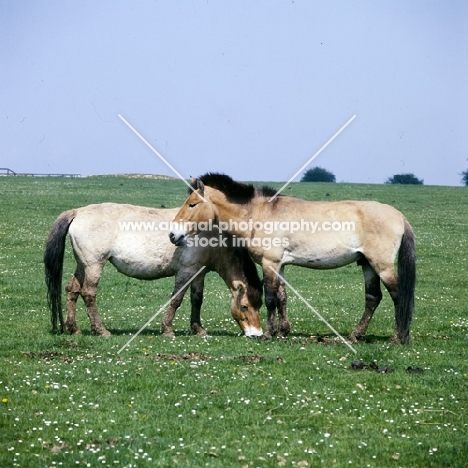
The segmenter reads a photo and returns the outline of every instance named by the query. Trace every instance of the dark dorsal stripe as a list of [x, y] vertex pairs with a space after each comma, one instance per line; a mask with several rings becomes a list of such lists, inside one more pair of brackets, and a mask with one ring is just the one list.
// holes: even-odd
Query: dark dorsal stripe
[[[235, 181], [228, 175], [217, 173], [207, 173], [198, 178], [203, 182], [203, 184], [220, 191], [223, 193], [230, 202], [242, 204], [249, 203], [254, 197], [271, 197], [275, 195], [277, 191], [274, 189], [267, 186], [256, 187], [251, 184], [242, 183]], [[192, 183], [192, 187], [195, 189], [196, 185]]]

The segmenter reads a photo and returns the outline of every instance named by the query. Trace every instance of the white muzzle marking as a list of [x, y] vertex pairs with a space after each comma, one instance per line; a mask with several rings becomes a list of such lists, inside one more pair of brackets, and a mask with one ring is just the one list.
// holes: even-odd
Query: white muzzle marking
[[247, 337], [258, 337], [263, 335], [263, 332], [261, 328], [256, 328], [249, 325], [249, 326], [246, 327], [244, 331], [244, 335]]

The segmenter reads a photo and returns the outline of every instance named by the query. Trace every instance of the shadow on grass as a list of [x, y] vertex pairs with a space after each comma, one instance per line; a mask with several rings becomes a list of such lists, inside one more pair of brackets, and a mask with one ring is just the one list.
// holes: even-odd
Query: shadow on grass
[[[313, 343], [330, 345], [335, 344], [342, 344], [342, 341], [333, 333], [311, 335], [310, 333], [292, 332], [285, 338], [279, 338], [273, 337], [265, 340], [260, 337], [250, 337], [250, 339], [268, 342], [273, 340], [292, 345], [296, 343], [300, 344], [309, 343]], [[357, 344], [382, 344], [390, 342], [392, 337], [388, 335], [380, 335], [370, 334], [359, 339]], [[224, 330], [207, 330], [207, 337], [217, 337], [246, 338], [239, 332], [235, 332]], [[112, 336], [133, 336], [141, 329], [137, 328], [108, 328]], [[66, 333], [55, 333], [51, 332], [51, 335], [58, 336], [65, 338], [70, 338], [79, 336], [100, 338], [100, 336], [92, 334], [89, 329], [83, 329], [80, 335], [74, 335]], [[164, 338], [159, 329], [146, 328], [139, 333], [139, 336], [152, 336]], [[190, 330], [174, 330], [175, 338], [182, 337], [196, 337]], [[342, 336], [349, 342], [347, 334], [343, 332]], [[199, 337], [204, 339], [204, 336]]]
[[[115, 336], [130, 335], [135, 335], [140, 329], [115, 329], [109, 328], [110, 333]], [[212, 330], [214, 331], [207, 330], [208, 337], [222, 336], [231, 337], [235, 337], [239, 335], [236, 333], [223, 330]], [[160, 330], [159, 329], [155, 330], [156, 329], [147, 328], [139, 333], [140, 336], [158, 336], [164, 338]], [[193, 337], [197, 336], [189, 330], [175, 330], [174, 333], [176, 338], [179, 337]], [[88, 330], [87, 335], [91, 335]], [[83, 331], [83, 335], [85, 334]]]
[[[334, 333], [330, 333], [313, 335], [299, 332], [300, 333], [290, 333], [287, 339], [280, 339], [286, 341], [290, 341], [313, 342], [321, 344], [335, 344], [333, 343], [341, 344], [343, 343], [341, 339], [336, 335]], [[392, 336], [386, 335], [379, 335], [369, 334], [364, 337], [360, 338], [357, 343], [350, 341], [347, 333], [342, 333], [341, 335], [345, 340], [354, 344], [380, 344], [387, 343], [391, 340]]]

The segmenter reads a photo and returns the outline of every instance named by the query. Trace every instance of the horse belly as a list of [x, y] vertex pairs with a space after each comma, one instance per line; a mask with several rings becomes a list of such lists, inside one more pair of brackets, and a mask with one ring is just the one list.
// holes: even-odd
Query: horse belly
[[114, 247], [109, 261], [116, 267], [118, 271], [130, 277], [141, 279], [156, 279], [175, 275], [175, 266], [176, 260], [174, 257], [174, 249], [171, 244], [169, 250], [162, 245], [155, 245], [150, 242], [138, 242], [134, 241], [133, 243], [118, 243]]
[[339, 248], [335, 248], [331, 249], [314, 249], [307, 251], [285, 252], [283, 258], [282, 264], [292, 264], [314, 269], [332, 269], [341, 267], [357, 261], [361, 257], [361, 253], [357, 250], [353, 249]]
[[174, 276], [175, 272], [171, 265], [158, 263], [151, 263], [147, 259], [140, 261], [134, 259], [131, 263], [125, 259], [112, 257], [109, 260], [120, 273], [133, 278], [151, 280], [166, 277]]

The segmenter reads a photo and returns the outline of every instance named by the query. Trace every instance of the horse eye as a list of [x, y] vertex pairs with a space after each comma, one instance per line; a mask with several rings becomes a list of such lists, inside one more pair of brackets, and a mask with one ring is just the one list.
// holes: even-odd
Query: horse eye
[[189, 208], [194, 208], [196, 205], [196, 203], [191, 203], [193, 204], [189, 204]]
[[241, 305], [241, 310], [243, 311], [247, 311], [248, 310], [248, 306], [244, 305]]

